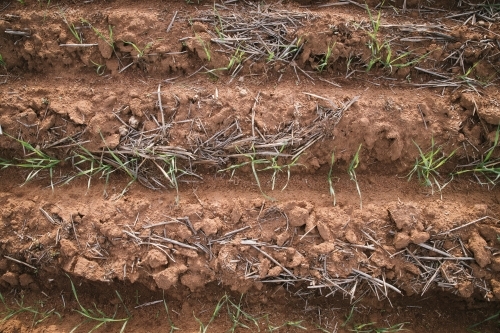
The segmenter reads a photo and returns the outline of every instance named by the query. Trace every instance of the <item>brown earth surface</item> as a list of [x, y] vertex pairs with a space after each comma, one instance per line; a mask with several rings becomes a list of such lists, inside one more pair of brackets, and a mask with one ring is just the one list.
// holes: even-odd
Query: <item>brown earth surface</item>
[[[500, 192], [496, 186], [500, 154], [497, 149], [500, 120], [500, 6], [452, 1], [368, 1], [370, 10], [358, 2], [150, 1], [25, 1], [0, 3], [0, 235], [1, 332], [83, 332], [93, 330], [119, 332], [125, 322], [125, 332], [255, 332], [397, 332], [498, 332], [500, 311]], [[428, 183], [414, 166], [433, 153]]]

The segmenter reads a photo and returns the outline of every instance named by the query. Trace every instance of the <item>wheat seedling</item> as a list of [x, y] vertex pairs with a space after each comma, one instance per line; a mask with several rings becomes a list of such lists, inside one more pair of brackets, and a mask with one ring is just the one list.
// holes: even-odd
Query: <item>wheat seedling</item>
[[284, 165], [278, 165], [278, 159], [282, 153], [286, 145], [284, 144], [273, 158], [269, 162], [271, 165], [259, 170], [259, 171], [263, 171], [272, 170], [273, 172], [271, 178], [272, 186], [272, 190], [274, 190], [277, 176], [278, 172], [284, 171], [282, 170], [286, 168], [287, 170], [287, 181], [283, 188], [281, 189], [282, 191], [288, 186], [291, 174], [291, 167], [301, 165], [297, 163], [297, 162], [300, 157], [300, 154], [292, 160], [291, 163]]
[[199, 333], [207, 333], [209, 325], [213, 322], [219, 313], [223, 306], [227, 301], [227, 297], [225, 294], [218, 302], [211, 317], [209, 321], [206, 325], [198, 318], [194, 315], [194, 311], [193, 313], [194, 317], [199, 324], [200, 325], [199, 329]]
[[335, 48], [335, 44], [334, 42], [332, 46], [328, 45], [327, 50], [327, 51], [321, 61], [317, 66], [316, 69], [320, 72], [322, 72], [328, 65], [329, 57], [330, 59], [334, 46]]
[[359, 155], [362, 145], [363, 144], [360, 144], [357, 151], [348, 167], [348, 173], [350, 177], [350, 180], [354, 181], [356, 185], [357, 191], [360, 198], [360, 207], [362, 210], [362, 198], [360, 189], [355, 170], [358, 167], [359, 163]]
[[142, 49], [140, 49], [137, 45], [132, 42], [128, 42], [124, 41], [124, 44], [127, 45], [131, 45], [137, 53], [137, 58], [142, 58], [148, 50], [152, 47], [153, 43], [151, 42], [146, 44], [144, 48]]
[[227, 302], [226, 303], [228, 314], [233, 324], [231, 328], [227, 332], [234, 333], [238, 327], [246, 328], [250, 330], [250, 327], [241, 321], [243, 319], [251, 322], [256, 326], [258, 331], [260, 331], [257, 319], [252, 316], [241, 309], [241, 302], [243, 297], [243, 293], [240, 298], [239, 304], [236, 304], [230, 300], [228, 296], [226, 295]]
[[23, 185], [35, 178], [40, 172], [44, 170], [48, 170], [50, 175], [51, 183], [51, 187], [53, 190], [53, 171], [56, 166], [62, 161], [50, 156], [42, 151], [38, 147], [34, 147], [29, 143], [20, 139], [15, 138], [5, 133], [5, 135], [15, 140], [22, 145], [24, 152], [25, 157], [21, 161], [10, 164], [7, 162], [0, 163], [3, 167], [12, 166], [29, 169], [31, 170], [26, 179]]
[[403, 328], [406, 323], [401, 323], [385, 328], [379, 328], [375, 327], [376, 322], [371, 322], [371, 323], [355, 325], [351, 331], [358, 333], [394, 333], [398, 332], [407, 331]]
[[176, 330], [180, 330], [179, 328], [174, 325], [172, 320], [171, 319], [169, 312], [169, 311], [165, 298], [165, 290], [163, 290], [163, 302], [167, 317], [167, 319], [169, 323], [170, 327], [169, 333], [172, 333], [176, 331]]
[[433, 192], [434, 185], [436, 185], [440, 192], [451, 180], [441, 185], [437, 178], [440, 177], [438, 170], [455, 154], [456, 150], [448, 155], [441, 153], [441, 147], [436, 148], [435, 145], [433, 137], [431, 140], [431, 147], [427, 153], [424, 153], [418, 145], [414, 142], [419, 152], [419, 158], [417, 158], [413, 168], [407, 176], [409, 182], [415, 173], [416, 173], [419, 180], [425, 186], [430, 186], [433, 195]]
[[240, 148], [235, 148], [240, 154], [248, 159], [248, 161], [243, 162], [239, 164], [233, 165], [225, 169], [219, 170], [221, 172], [232, 170], [231, 174], [231, 178], [233, 177], [236, 170], [246, 165], [250, 165], [255, 179], [258, 187], [261, 193], [269, 200], [274, 201], [274, 198], [271, 197], [264, 193], [262, 189], [259, 177], [258, 177], [256, 165], [263, 164], [268, 164], [271, 162], [266, 159], [256, 159], [256, 155], [255, 148], [252, 146], [253, 153], [241, 153]]
[[[85, 308], [80, 302], [77, 294], [76, 289], [69, 275], [68, 277], [70, 280], [72, 291], [75, 298], [80, 309], [73, 310], [81, 315], [86, 319], [84, 321], [73, 328], [70, 333], [74, 332], [83, 324], [87, 322], [97, 322], [97, 324], [92, 328], [90, 332], [92, 332], [98, 329], [102, 326], [108, 323], [123, 323], [123, 324], [119, 332], [122, 333], [124, 332], [127, 324], [131, 317], [129, 312], [127, 308], [125, 307], [129, 317], [119, 319], [115, 319], [118, 308], [116, 308], [115, 312], [112, 317], [107, 316], [102, 310], [98, 309], [94, 303], [94, 310]], [[120, 296], [117, 292], [117, 294], [121, 300]]]
[[208, 62], [212, 61], [211, 60], [211, 55], [209, 47], [205, 42], [200, 36], [196, 34], [196, 37], [199, 43], [202, 47], [204, 51]]
[[336, 203], [336, 197], [334, 189], [333, 184], [332, 178], [333, 166], [335, 162], [335, 156], [334, 152], [332, 152], [331, 159], [331, 163], [328, 175], [328, 179], [329, 189], [330, 194], [333, 198], [333, 204], [335, 207]]
[[481, 185], [483, 182], [479, 179], [479, 175], [487, 179], [487, 183], [492, 185], [496, 185], [500, 179], [500, 158], [492, 159], [492, 155], [499, 142], [500, 132], [500, 125], [497, 130], [495, 135], [495, 139], [492, 147], [487, 150], [486, 155], [482, 156], [481, 160], [475, 161], [472, 163], [461, 167], [467, 168], [466, 169], [456, 172], [457, 175], [471, 172], [475, 175]]
[[82, 35], [75, 26], [74, 24], [70, 24], [66, 18], [63, 12], [61, 10], [60, 15], [70, 31], [77, 41], [81, 44], [83, 43], [83, 37]]

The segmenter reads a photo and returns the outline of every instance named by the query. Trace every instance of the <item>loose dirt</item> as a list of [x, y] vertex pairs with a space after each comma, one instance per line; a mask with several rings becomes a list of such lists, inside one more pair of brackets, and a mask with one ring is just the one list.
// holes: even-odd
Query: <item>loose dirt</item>
[[[0, 203], [1, 217], [0, 288], [4, 307], [0, 327], [5, 332], [91, 331], [100, 321], [86, 321], [84, 314], [115, 319], [98, 328], [102, 331], [136, 331], [205, 332], [246, 331], [393, 332], [403, 328], [409, 332], [497, 332], [500, 295], [500, 193], [493, 173], [472, 172], [483, 160], [498, 164], [498, 126], [500, 122], [499, 86], [500, 27], [498, 6], [440, 1], [368, 2], [369, 8], [354, 1], [341, 2], [151, 1], [29, 1], [1, 3]], [[413, 169], [430, 151], [440, 163], [427, 179]]]

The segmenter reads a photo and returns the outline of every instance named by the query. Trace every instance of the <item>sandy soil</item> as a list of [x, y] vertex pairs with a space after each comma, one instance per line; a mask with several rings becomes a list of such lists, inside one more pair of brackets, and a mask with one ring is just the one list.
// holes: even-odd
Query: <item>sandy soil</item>
[[[410, 332], [464, 332], [491, 316], [497, 317], [470, 329], [482, 332], [497, 332], [500, 295], [500, 196], [494, 173], [473, 172], [480, 165], [498, 173], [498, 126], [500, 122], [499, 76], [500, 14], [498, 7], [446, 2], [395, 1], [376, 8], [377, 2], [369, 1], [370, 9], [356, 3], [275, 2], [120, 1], [27, 1], [0, 5], [0, 82], [0, 182], [1, 232], [0, 289], [4, 305], [0, 329], [7, 332], [91, 331], [100, 321], [84, 322], [84, 313], [116, 319], [98, 329], [102, 331], [139, 331], [211, 331], [322, 332], [379, 332], [383, 328], [403, 328]], [[434, 152], [429, 182], [413, 167]]]

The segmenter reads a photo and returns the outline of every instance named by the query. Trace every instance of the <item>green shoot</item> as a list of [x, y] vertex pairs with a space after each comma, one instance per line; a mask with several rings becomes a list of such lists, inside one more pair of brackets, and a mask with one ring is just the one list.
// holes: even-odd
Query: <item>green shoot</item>
[[[95, 304], [94, 305], [95, 310], [85, 308], [80, 302], [77, 294], [76, 289], [69, 275], [68, 277], [70, 280], [72, 291], [80, 310], [73, 310], [85, 318], [85, 320], [72, 329], [70, 333], [75, 332], [79, 326], [86, 322], [97, 322], [97, 324], [92, 328], [90, 332], [92, 332], [96, 330], [102, 326], [108, 323], [123, 323], [123, 324], [119, 333], [123, 333], [130, 318], [130, 316], [122, 319], [116, 319], [116, 310], [112, 317], [107, 316], [103, 311], [97, 308]], [[127, 309], [127, 313], [129, 313]]]
[[336, 197], [333, 185], [332, 176], [333, 166], [335, 162], [335, 155], [332, 151], [330, 169], [329, 168], [328, 178], [329, 190], [330, 194], [333, 198], [333, 204], [335, 207], [336, 203]]
[[228, 314], [233, 324], [231, 328], [227, 332], [234, 333], [238, 327], [247, 328], [245, 329], [250, 329], [250, 327], [241, 321], [243, 319], [251, 322], [256, 326], [258, 331], [260, 331], [257, 319], [252, 316], [241, 309], [241, 302], [243, 297], [243, 293], [240, 298], [239, 304], [234, 304], [226, 295], [227, 301], [226, 303]]
[[273, 157], [270, 161], [271, 165], [266, 167], [266, 168], [259, 170], [260, 171], [273, 170], [273, 173], [271, 177], [272, 185], [272, 189], [273, 191], [275, 187], [275, 183], [277, 176], [278, 172], [284, 171], [282, 169], [286, 168], [287, 170], [287, 181], [283, 188], [281, 189], [282, 191], [288, 186], [291, 174], [291, 167], [300, 165], [297, 162], [300, 157], [300, 155], [293, 159], [291, 163], [284, 165], [279, 165], [278, 162], [279, 155], [281, 154], [286, 146], [284, 143], [279, 151], [277, 155]]
[[0, 163], [3, 167], [12, 166], [29, 169], [31, 170], [26, 179], [23, 185], [32, 180], [43, 170], [48, 170], [50, 175], [51, 183], [51, 187], [53, 190], [53, 171], [56, 165], [57, 165], [62, 161], [48, 155], [42, 151], [38, 147], [34, 147], [29, 143], [20, 139], [17, 139], [7, 134], [5, 134], [9, 137], [15, 140], [22, 145], [24, 151], [25, 157], [17, 163], [9, 164], [4, 162]]
[[114, 50], [115, 46], [114, 45], [113, 30], [111, 25], [108, 26], [108, 31], [109, 29], [108, 36], [109, 37], [105, 37], [103, 33], [99, 30], [90, 24], [90, 22], [86, 20], [82, 19], [81, 18], [81, 22], [91, 27], [92, 29], [96, 34], [96, 35], [104, 41]]
[[[72, 156], [70, 158], [72, 162], [73, 167], [79, 171], [77, 174], [70, 177], [65, 181], [65, 185], [66, 184], [77, 178], [81, 176], [88, 176], [88, 181], [87, 188], [90, 189], [91, 181], [92, 177], [101, 173], [101, 177], [105, 177], [105, 183], [107, 187], [109, 177], [115, 170], [112, 165], [106, 163], [101, 156], [101, 158], [97, 158], [89, 151], [85, 148], [79, 144], [79, 150], [82, 152], [77, 152]], [[82, 169], [85, 167], [87, 169]]]
[[351, 307], [349, 311], [346, 315], [346, 319], [342, 325], [340, 326], [342, 327], [346, 327], [349, 322], [353, 319], [356, 308], [355, 305], [358, 302], [355, 302]]
[[243, 60], [243, 58], [245, 54], [246, 53], [238, 48], [235, 52], [235, 53], [231, 58], [228, 65], [225, 69], [227, 70], [231, 70], [232, 69], [234, 65], [239, 65]]
[[438, 170], [440, 168], [455, 154], [456, 150], [448, 155], [441, 153], [441, 147], [435, 147], [434, 139], [432, 137], [431, 142], [431, 147], [428, 152], [424, 153], [418, 145], [414, 142], [418, 149], [419, 153], [419, 158], [417, 158], [413, 168], [407, 176], [409, 182], [416, 172], [418, 178], [423, 185], [431, 187], [432, 193], [435, 184], [437, 186], [440, 192], [451, 180], [451, 179], [442, 186], [438, 180], [440, 176]]
[[196, 37], [200, 45], [204, 50], [208, 62], [212, 61], [211, 60], [211, 55], [209, 47], [205, 42], [200, 36], [196, 34]]
[[179, 202], [179, 191], [178, 187], [177, 176], [178, 170], [176, 164], [176, 157], [172, 155], [161, 155], [159, 159], [164, 163], [161, 167], [154, 159], [153, 162], [156, 165], [163, 175], [168, 181], [171, 187], [175, 188], [176, 192], [176, 204], [180, 203]]
[[247, 158], [249, 160], [239, 164], [233, 165], [225, 169], [219, 170], [221, 172], [232, 170], [231, 175], [231, 179], [234, 175], [236, 169], [240, 168], [246, 165], [250, 165], [255, 179], [258, 187], [261, 193], [269, 200], [274, 201], [274, 199], [263, 192], [261, 185], [257, 172], [256, 165], [261, 164], [268, 164], [271, 162], [266, 159], [256, 159], [256, 155], [255, 148], [252, 146], [253, 153], [249, 153], [243, 154], [237, 147], [236, 149], [242, 156]]
[[357, 191], [360, 198], [360, 207], [362, 210], [362, 198], [360, 189], [355, 170], [358, 167], [359, 163], [359, 155], [362, 145], [363, 144], [360, 144], [357, 151], [352, 160], [348, 168], [348, 173], [350, 177], [350, 180], [354, 181], [356, 185]]
[[106, 67], [106, 65], [104, 64], [100, 64], [95, 62], [91, 60], [90, 60], [92, 64], [96, 67], [96, 71], [97, 75], [101, 76], [105, 73]]
[[274, 60], [275, 54], [274, 52], [269, 52], [266, 60], [268, 62], [270, 62]]
[[490, 321], [496, 320], [497, 321], [496, 323], [499, 328], [500, 326], [500, 311], [495, 314], [478, 323], [474, 324], [467, 328], [470, 330], [475, 333], [480, 333], [479, 331], [473, 330], [475, 328], [481, 325]]
[[403, 328], [406, 323], [401, 323], [385, 328], [377, 328], [373, 326], [377, 323], [373, 322], [372, 322], [371, 323], [355, 325], [351, 331], [358, 333], [393, 333], [405, 331], [405, 329]]
[[197, 322], [198, 322], [200, 326], [199, 330], [199, 333], [207, 333], [209, 325], [213, 322], [219, 313], [223, 306], [227, 301], [227, 295], [224, 295], [218, 302], [211, 317], [209, 321], [206, 325], [198, 318], [193, 314]]
[[173, 323], [170, 316], [167, 304], [165, 298], [165, 292], [163, 289], [163, 302], [165, 309], [167, 317], [168, 323], [169, 321], [170, 328], [169, 333], [172, 333], [177, 330], [180, 330], [180, 328], [176, 327]]
[[128, 42], [124, 41], [124, 44], [127, 45], [131, 45], [137, 53], [137, 58], [142, 58], [148, 50], [152, 47], [153, 43], [151, 42], [146, 44], [146, 45], [142, 50], [136, 45], [132, 42]]
[[70, 31], [75, 38], [80, 44], [83, 43], [83, 38], [81, 32], [76, 28], [74, 24], [70, 24], [66, 18], [63, 12], [61, 10], [60, 15]]
[[[493, 146], [487, 150], [486, 155], [481, 158], [481, 160], [475, 161], [468, 165], [462, 166], [466, 168], [456, 173], [457, 175], [472, 172], [478, 180], [480, 175], [487, 179], [487, 183], [494, 185], [497, 184], [500, 179], [500, 158], [492, 159], [491, 157], [495, 149], [498, 145], [500, 136], [500, 125], [497, 129]], [[480, 181], [481, 185], [483, 183]]]
[[286, 322], [279, 326], [274, 326], [270, 324], [269, 325], [269, 320], [267, 317], [268, 323], [268, 331], [272, 333], [272, 332], [280, 330], [281, 328], [285, 328], [292, 327], [297, 329], [306, 330], [307, 330], [307, 328], [301, 325], [303, 321], [304, 320], [296, 321], [290, 321]]
[[6, 67], [5, 66], [6, 64], [1, 54], [0, 55], [0, 66]]
[[317, 65], [316, 69], [320, 72], [322, 72], [328, 65], [328, 61], [331, 56], [335, 43], [333, 43], [333, 45], [327, 47], [327, 51], [324, 56], [320, 63]]
[[15, 300], [17, 308], [12, 308], [8, 306], [2, 294], [0, 292], [0, 300], [3, 304], [7, 312], [5, 316], [0, 320], [0, 324], [19, 314], [24, 313], [29, 313], [33, 314], [32, 324], [31, 326], [32, 328], [41, 323], [54, 314], [61, 318], [61, 316], [54, 308], [48, 311], [42, 312], [39, 311], [35, 308], [31, 306], [25, 306], [23, 297], [21, 297], [21, 301]]

